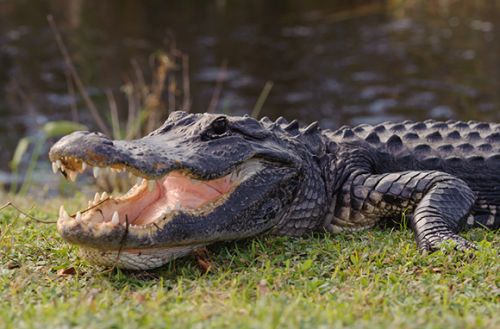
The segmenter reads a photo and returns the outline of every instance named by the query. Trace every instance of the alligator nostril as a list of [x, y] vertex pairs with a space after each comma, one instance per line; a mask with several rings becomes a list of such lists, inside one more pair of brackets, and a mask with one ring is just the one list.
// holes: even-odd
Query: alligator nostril
[[113, 141], [108, 140], [104, 140], [103, 142], [102, 140], [102, 144], [109, 145], [113, 146], [114, 145]]
[[95, 135], [99, 137], [102, 137], [108, 139], [108, 137], [104, 134], [100, 132], [92, 132], [91, 134]]

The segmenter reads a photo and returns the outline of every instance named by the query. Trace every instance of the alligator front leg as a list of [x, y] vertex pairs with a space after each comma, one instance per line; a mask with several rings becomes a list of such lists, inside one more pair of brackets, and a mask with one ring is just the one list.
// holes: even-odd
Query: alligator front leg
[[408, 171], [404, 172], [381, 174], [372, 174], [359, 172], [351, 174], [349, 179], [342, 185], [341, 192], [337, 196], [332, 219], [328, 227], [331, 231], [348, 230], [374, 225], [381, 218], [399, 216], [404, 212], [412, 214], [410, 220], [419, 248], [425, 251], [432, 251], [438, 249], [441, 242], [448, 240], [455, 240], [457, 249], [473, 249], [474, 245], [456, 234], [465, 223], [475, 201], [475, 194], [464, 181], [449, 174], [437, 171]]

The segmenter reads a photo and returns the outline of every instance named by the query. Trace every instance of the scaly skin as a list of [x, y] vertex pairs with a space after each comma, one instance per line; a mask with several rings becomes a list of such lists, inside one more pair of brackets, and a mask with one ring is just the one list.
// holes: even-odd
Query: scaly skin
[[400, 217], [402, 212], [407, 212], [419, 246], [422, 250], [435, 250], [443, 240], [453, 240], [457, 242], [457, 247], [463, 249], [473, 246], [456, 234], [459, 230], [476, 225], [497, 228], [500, 223], [498, 211], [500, 204], [500, 125], [470, 122], [437, 122], [429, 120], [425, 122], [386, 123], [375, 126], [364, 125], [352, 128], [345, 127], [333, 132], [324, 132], [329, 144], [331, 167], [342, 182], [335, 193], [334, 206], [329, 213], [327, 222], [330, 231], [351, 230], [372, 226], [383, 217]]
[[63, 174], [72, 177], [82, 161], [91, 166], [123, 168], [147, 179], [160, 179], [174, 170], [182, 170], [199, 181], [207, 181], [232, 173], [238, 177], [246, 177], [232, 191], [200, 213], [181, 209], [167, 211], [150, 225], [136, 226], [128, 221], [113, 225], [102, 215], [105, 225], [63, 214], [59, 220], [58, 230], [65, 239], [81, 246], [87, 258], [98, 263], [136, 269], [145, 269], [160, 266], [171, 259], [187, 254], [194, 248], [218, 241], [253, 237], [267, 232], [280, 235], [302, 235], [312, 231], [350, 231], [368, 228], [387, 217], [400, 218], [403, 211], [409, 218], [420, 250], [434, 251], [445, 240], [454, 240], [458, 249], [467, 249], [475, 247], [455, 233], [476, 225], [498, 229], [500, 222], [500, 125], [469, 122], [421, 122], [385, 123], [375, 126], [343, 127], [335, 131], [321, 130], [316, 123], [301, 129], [296, 121], [289, 123], [281, 117], [274, 122], [266, 118], [258, 121], [248, 117], [233, 117], [210, 114], [188, 114], [175, 111], [162, 127], [142, 139], [131, 141], [112, 141], [100, 134], [77, 132], [63, 138], [51, 148], [50, 157], [52, 161], [61, 161]]

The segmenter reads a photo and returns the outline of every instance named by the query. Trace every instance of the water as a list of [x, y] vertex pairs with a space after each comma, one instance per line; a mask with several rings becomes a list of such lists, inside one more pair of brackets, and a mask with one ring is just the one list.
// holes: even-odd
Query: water
[[[61, 30], [86, 87], [104, 113], [108, 113], [104, 101], [104, 90], [109, 89], [117, 93], [132, 71], [131, 58], [146, 67], [152, 53], [163, 47], [166, 35], [175, 35], [177, 47], [189, 55], [192, 101], [192, 111], [207, 111], [222, 63], [227, 62], [227, 69], [217, 110], [237, 114], [249, 113], [267, 81], [273, 81], [273, 86], [261, 114], [274, 118], [281, 116], [298, 119], [304, 123], [320, 120], [322, 127], [333, 128], [346, 124], [375, 123], [390, 120], [422, 120], [427, 118], [500, 121], [500, 4], [496, 1], [350, 1], [305, 1], [291, 0], [269, 1], [194, 1], [74, 0], [0, 1], [0, 138], [3, 151], [0, 155], [0, 170], [5, 170], [18, 139], [26, 135], [33, 135], [44, 122], [57, 119], [72, 119], [70, 105], [73, 100], [67, 88], [64, 63], [47, 23], [46, 14], [53, 14]], [[80, 119], [90, 127], [93, 123], [83, 103], [78, 98]]]

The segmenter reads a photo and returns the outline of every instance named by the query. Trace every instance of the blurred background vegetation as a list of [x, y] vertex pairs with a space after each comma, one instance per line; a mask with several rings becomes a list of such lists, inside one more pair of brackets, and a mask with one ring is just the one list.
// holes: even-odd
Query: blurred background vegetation
[[319, 120], [323, 128], [334, 128], [345, 124], [376, 123], [388, 120], [425, 119], [500, 120], [500, 2], [492, 0], [462, 1], [443, 0], [439, 1], [395, 0], [332, 1], [266, 0], [240, 1], [218, 0], [213, 1], [57, 0], [0, 0], [0, 138], [2, 149], [0, 156], [0, 184], [4, 190], [26, 193], [32, 183], [43, 188], [35, 190], [46, 195], [51, 185], [67, 190], [50, 171], [46, 151], [55, 137], [83, 126], [102, 131], [117, 138], [134, 138], [157, 127], [171, 110], [208, 111], [296, 118], [304, 123]]

